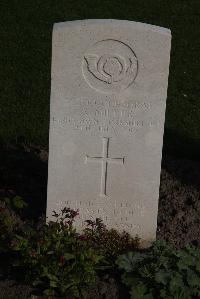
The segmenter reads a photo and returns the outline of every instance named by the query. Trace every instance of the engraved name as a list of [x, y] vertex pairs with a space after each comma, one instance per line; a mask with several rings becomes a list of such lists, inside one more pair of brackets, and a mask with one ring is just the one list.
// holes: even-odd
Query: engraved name
[[68, 107], [64, 110], [68, 112], [66, 114], [63, 110], [58, 116], [53, 116], [52, 120], [54, 124], [60, 125], [63, 127], [67, 127], [73, 130], [76, 130], [95, 133], [101, 132], [105, 132], [117, 135], [123, 132], [133, 133], [142, 128], [147, 128], [156, 127], [160, 126], [159, 121], [152, 119], [152, 117], [146, 115], [151, 109], [151, 103], [147, 102], [133, 102], [123, 103], [119, 101], [105, 101], [89, 99], [78, 99], [68, 101]]

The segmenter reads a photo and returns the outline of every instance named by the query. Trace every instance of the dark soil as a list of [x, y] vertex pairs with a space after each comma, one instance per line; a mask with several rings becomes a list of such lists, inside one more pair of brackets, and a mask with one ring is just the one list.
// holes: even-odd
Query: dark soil
[[[200, 162], [189, 160], [176, 158], [171, 156], [164, 156], [162, 163], [159, 204], [158, 221], [157, 238], [166, 240], [178, 249], [188, 244], [199, 246], [200, 244]], [[26, 216], [35, 219], [45, 213], [46, 205], [47, 173], [48, 152], [33, 145], [22, 145], [0, 144], [0, 197], [19, 195], [28, 203], [29, 207], [26, 212]], [[96, 286], [90, 293], [88, 299], [96, 298], [103, 299], [128, 298], [124, 291], [119, 289], [118, 285], [115, 279], [108, 277], [98, 281]], [[18, 298], [22, 299], [27, 298], [27, 294], [31, 291], [28, 287], [24, 286], [13, 285], [14, 282], [6, 281], [0, 281], [0, 299], [14, 299]], [[15, 293], [15, 297], [11, 296]]]
[[31, 292], [31, 288], [30, 287], [25, 285], [21, 285], [19, 286], [15, 281], [7, 280], [0, 280], [0, 299], [26, 299], [29, 297]]
[[159, 204], [158, 221], [157, 239], [163, 239], [169, 242], [177, 248], [185, 247], [185, 245], [192, 244], [196, 246], [200, 246], [200, 162], [174, 158], [172, 157], [163, 157], [161, 176]]
[[[89, 290], [88, 291], [88, 295], [86, 299], [128, 299], [129, 297], [125, 290], [122, 287], [120, 288], [115, 279], [111, 277], [107, 276], [104, 277], [100, 279], [98, 279], [94, 287]], [[0, 299], [29, 299], [31, 294], [32, 290], [29, 286], [22, 285], [18, 285], [13, 281], [7, 280], [1, 281], [0, 279]], [[47, 299], [42, 296], [35, 296], [34, 299]], [[75, 299], [75, 298], [71, 296], [69, 296], [60, 299]]]

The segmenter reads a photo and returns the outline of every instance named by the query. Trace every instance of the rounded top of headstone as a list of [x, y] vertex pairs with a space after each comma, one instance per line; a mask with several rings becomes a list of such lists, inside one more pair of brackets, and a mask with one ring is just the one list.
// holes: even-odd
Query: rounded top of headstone
[[129, 26], [139, 30], [149, 30], [163, 34], [166, 34], [171, 36], [171, 30], [167, 28], [159, 26], [149, 24], [140, 22], [136, 22], [131, 20], [109, 19], [82, 19], [84, 20], [80, 20], [68, 21], [64, 22], [54, 23], [54, 30], [57, 29], [65, 27], [80, 26], [88, 26], [99, 25], [104, 26], [112, 25]]

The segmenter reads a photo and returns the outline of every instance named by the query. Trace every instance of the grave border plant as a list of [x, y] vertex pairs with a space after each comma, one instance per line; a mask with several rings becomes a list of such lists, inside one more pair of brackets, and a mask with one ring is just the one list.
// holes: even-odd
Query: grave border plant
[[[30, 284], [36, 290], [35, 294], [43, 294], [49, 296], [63, 296], [66, 291], [70, 294], [78, 298], [84, 297], [88, 289], [94, 285], [97, 277], [103, 275], [105, 271], [112, 271], [117, 255], [127, 251], [125, 246], [130, 249], [136, 248], [139, 242], [137, 236], [135, 239], [125, 232], [120, 234], [115, 230], [108, 230], [99, 218], [94, 221], [86, 221], [86, 228], [82, 234], [78, 233], [74, 226], [75, 219], [78, 215], [78, 211], [73, 210], [69, 208], [64, 208], [58, 213], [54, 211], [53, 214], [55, 221], [49, 221], [47, 224], [45, 218], [41, 218], [39, 222], [35, 224], [28, 221], [22, 221], [20, 217], [22, 213], [18, 211], [19, 208], [23, 208], [26, 204], [20, 198], [8, 199], [1, 201], [2, 213], [3, 217], [0, 218], [0, 229], [6, 230], [5, 234], [1, 234], [0, 241], [4, 241], [1, 252], [6, 252], [13, 257], [7, 262], [10, 269], [9, 273], [13, 273], [18, 277], [12, 277]], [[12, 222], [15, 218], [20, 222], [21, 226], [17, 229], [16, 221]], [[19, 204], [17, 211], [12, 203], [17, 201]], [[127, 241], [124, 246], [125, 239]], [[10, 227], [6, 226], [8, 223]]]
[[78, 234], [73, 226], [74, 218], [77, 216], [78, 212], [70, 209], [71, 208], [63, 208], [60, 214], [54, 213], [55, 221], [45, 222], [45, 219], [41, 219], [35, 229], [31, 229], [29, 236], [17, 234], [11, 245], [14, 251], [19, 252], [19, 259], [12, 265], [25, 272], [25, 280], [34, 286], [37, 294], [41, 293], [50, 296], [63, 296], [66, 292], [70, 295], [80, 298], [84, 297], [86, 290], [95, 283], [96, 277], [96, 270], [100, 261], [103, 257], [96, 253], [92, 248], [88, 248], [87, 242]]
[[180, 299], [199, 298], [200, 294], [200, 249], [188, 246], [181, 250], [176, 250], [163, 241], [158, 241], [153, 243], [152, 247], [150, 249], [140, 252], [136, 251], [132, 251], [118, 257], [116, 261], [118, 266], [122, 271], [122, 281], [127, 285], [130, 290], [130, 295], [132, 299], [154, 299], [158, 298], [169, 299]]
[[[55, 221], [46, 222], [44, 217], [36, 224], [23, 219], [21, 211], [26, 205], [19, 196], [12, 199], [0, 200], [0, 255], [6, 253], [11, 256], [7, 261], [9, 273], [15, 279], [22, 279], [35, 288], [33, 294], [50, 298], [54, 296], [64, 296], [66, 292], [77, 298], [85, 297], [89, 289], [94, 286], [97, 278], [106, 273], [111, 275], [115, 272], [119, 276], [122, 272], [122, 282], [129, 288], [131, 298], [136, 299], [164, 298], [169, 299], [182, 299], [197, 298], [191, 296], [200, 296], [200, 249], [193, 247], [187, 247], [182, 250], [175, 250], [164, 242], [157, 241], [148, 249], [139, 249], [139, 240], [137, 236], [133, 238], [126, 232], [120, 233], [113, 229], [109, 230], [100, 219], [86, 221], [86, 229], [80, 234], [75, 230], [74, 222], [79, 212], [66, 207], [58, 213], [54, 212]], [[15, 277], [18, 272], [22, 275]]]

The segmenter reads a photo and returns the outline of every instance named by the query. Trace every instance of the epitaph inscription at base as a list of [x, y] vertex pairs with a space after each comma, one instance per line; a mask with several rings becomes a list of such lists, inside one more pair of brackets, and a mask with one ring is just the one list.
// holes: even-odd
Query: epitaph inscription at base
[[51, 219], [52, 211], [67, 207], [78, 209], [80, 214], [76, 225], [79, 230], [83, 229], [86, 219], [102, 218], [107, 227], [127, 231], [134, 236], [138, 234], [141, 239], [142, 246], [148, 246], [156, 236], [158, 201], [163, 137], [169, 63], [171, 34], [169, 30], [164, 28], [130, 21], [110, 20], [82, 20], [55, 24], [53, 32], [51, 104], [50, 111], [49, 168], [48, 183], [47, 217]]

